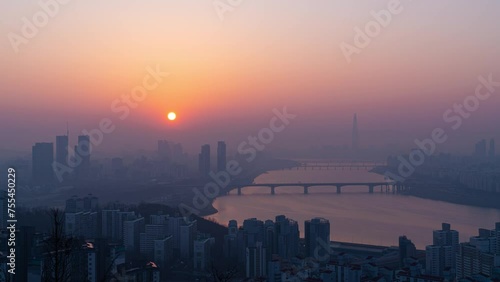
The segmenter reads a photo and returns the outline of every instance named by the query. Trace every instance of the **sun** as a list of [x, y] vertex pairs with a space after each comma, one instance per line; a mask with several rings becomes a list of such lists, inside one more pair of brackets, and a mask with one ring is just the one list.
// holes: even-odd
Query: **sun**
[[169, 112], [167, 116], [168, 119], [172, 121], [176, 119], [176, 113], [173, 112]]

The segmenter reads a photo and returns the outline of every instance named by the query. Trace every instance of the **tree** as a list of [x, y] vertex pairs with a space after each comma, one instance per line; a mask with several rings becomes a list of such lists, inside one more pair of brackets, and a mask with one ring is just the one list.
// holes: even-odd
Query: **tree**
[[55, 208], [48, 211], [51, 221], [51, 227], [49, 236], [44, 241], [44, 255], [42, 265], [42, 281], [51, 282], [65, 282], [70, 281], [71, 275], [71, 265], [73, 254], [75, 247], [78, 247], [76, 239], [69, 237], [64, 234], [64, 212]]

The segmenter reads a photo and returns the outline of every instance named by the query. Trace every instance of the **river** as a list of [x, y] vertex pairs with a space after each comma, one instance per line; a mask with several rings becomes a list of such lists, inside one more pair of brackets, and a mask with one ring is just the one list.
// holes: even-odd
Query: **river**
[[[255, 217], [261, 220], [272, 219], [281, 214], [298, 221], [301, 234], [303, 238], [304, 221], [316, 217], [324, 217], [330, 221], [331, 231], [331, 240], [349, 242], [391, 246], [397, 245], [399, 235], [405, 235], [414, 242], [418, 249], [423, 249], [427, 245], [432, 244], [432, 230], [440, 229], [442, 221], [450, 223], [452, 228], [460, 232], [460, 242], [468, 241], [469, 237], [477, 235], [477, 228], [493, 229], [496, 221], [500, 221], [500, 210], [496, 209], [467, 206], [403, 195], [381, 192], [377, 187], [374, 194], [369, 194], [367, 186], [361, 187], [342, 187], [342, 193], [337, 195], [335, 187], [309, 187], [309, 194], [305, 195], [302, 187], [277, 187], [275, 196], [270, 194], [270, 188], [252, 187], [242, 188], [242, 195], [237, 195], [236, 191], [226, 196], [217, 198], [213, 204], [219, 213], [207, 216], [226, 226], [230, 219], [236, 219], [241, 226], [244, 219]], [[382, 176], [363, 169], [346, 170], [308, 169], [285, 169], [272, 171], [259, 175], [254, 181], [255, 183], [358, 182], [378, 182], [384, 180]]]

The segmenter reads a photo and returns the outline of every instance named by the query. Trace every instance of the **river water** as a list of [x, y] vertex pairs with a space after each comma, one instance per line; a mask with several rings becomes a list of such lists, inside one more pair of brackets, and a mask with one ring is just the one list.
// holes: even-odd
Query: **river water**
[[[299, 222], [301, 237], [303, 237], [304, 221], [316, 217], [323, 217], [329, 219], [331, 228], [331, 240], [349, 242], [391, 246], [397, 245], [399, 235], [405, 235], [414, 242], [418, 249], [423, 249], [427, 245], [432, 244], [432, 230], [440, 229], [442, 221], [450, 223], [452, 228], [460, 232], [460, 242], [468, 241], [469, 237], [477, 235], [477, 228], [493, 229], [496, 221], [500, 221], [500, 210], [461, 205], [404, 195], [381, 192], [378, 187], [373, 194], [368, 194], [368, 187], [342, 187], [342, 193], [337, 195], [335, 187], [309, 187], [309, 194], [305, 195], [302, 187], [277, 187], [275, 196], [270, 194], [270, 188], [250, 187], [242, 188], [242, 196], [235, 192], [216, 199], [213, 204], [219, 213], [207, 216], [226, 226], [230, 219], [236, 219], [241, 226], [244, 219], [255, 217], [261, 220], [274, 219], [276, 215], [283, 214]], [[301, 168], [271, 171], [257, 177], [254, 183], [359, 182], [375, 182], [384, 181], [383, 177], [363, 169], [346, 170], [306, 169]]]

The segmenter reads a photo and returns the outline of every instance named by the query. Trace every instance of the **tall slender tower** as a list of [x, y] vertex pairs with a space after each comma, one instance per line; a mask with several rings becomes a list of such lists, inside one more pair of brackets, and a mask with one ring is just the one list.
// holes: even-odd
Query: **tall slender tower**
[[226, 170], [226, 145], [224, 141], [220, 141], [218, 142], [217, 153], [217, 171], [222, 171]]
[[357, 125], [357, 116], [355, 112], [353, 119], [352, 137], [352, 148], [353, 150], [357, 150], [359, 145], [358, 126]]
[[210, 145], [206, 144], [201, 147], [201, 152], [199, 155], [199, 171], [201, 174], [201, 175], [205, 177], [210, 171]]
[[68, 165], [69, 151], [69, 128], [67, 124], [67, 134], [65, 135], [56, 136], [56, 162], [60, 164], [58, 165], [66, 166]]

